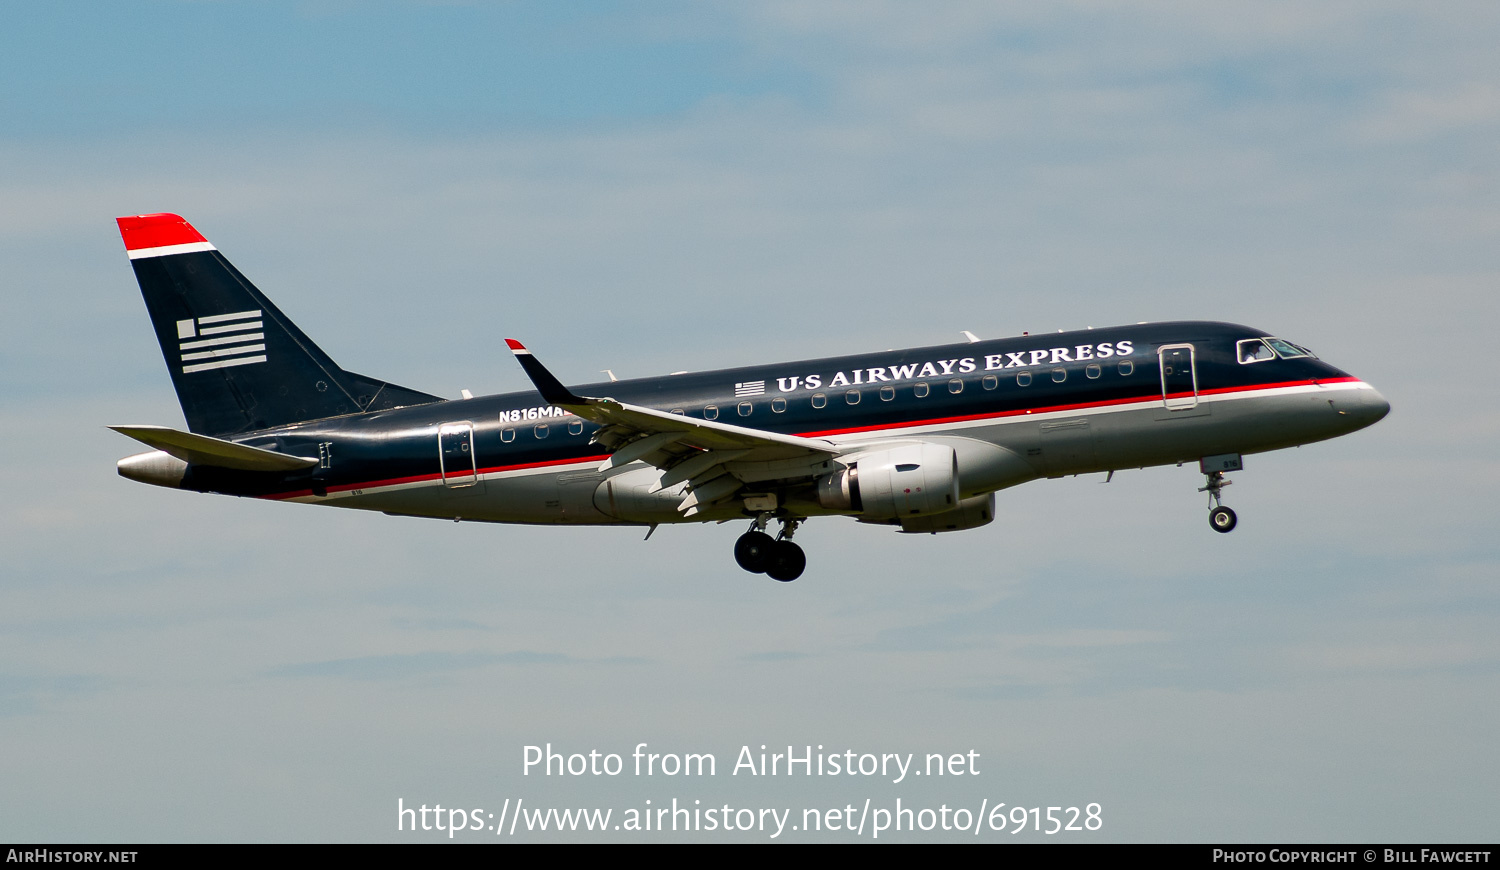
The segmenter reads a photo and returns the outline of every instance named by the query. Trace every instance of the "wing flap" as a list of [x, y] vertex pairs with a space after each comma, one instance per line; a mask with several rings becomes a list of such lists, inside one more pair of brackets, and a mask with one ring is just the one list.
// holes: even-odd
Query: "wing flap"
[[645, 459], [678, 439], [681, 434], [674, 432], [665, 432], [646, 436], [631, 442], [618, 449], [599, 467], [600, 471], [622, 466], [638, 459]]
[[734, 494], [745, 484], [730, 475], [725, 474], [699, 484], [694, 485], [678, 506], [679, 511], [691, 516], [715, 501]]
[[720, 450], [703, 452], [670, 467], [652, 488], [653, 492], [668, 488], [684, 481], [704, 478], [709, 470], [735, 460], [750, 452], [749, 450]]

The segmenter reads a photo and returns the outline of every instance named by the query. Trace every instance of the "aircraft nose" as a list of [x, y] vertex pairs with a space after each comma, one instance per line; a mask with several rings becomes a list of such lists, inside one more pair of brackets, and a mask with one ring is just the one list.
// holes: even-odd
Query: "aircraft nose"
[[1367, 426], [1382, 419], [1389, 413], [1390, 407], [1389, 401], [1374, 388], [1361, 391], [1361, 397], [1364, 414], [1368, 419]]

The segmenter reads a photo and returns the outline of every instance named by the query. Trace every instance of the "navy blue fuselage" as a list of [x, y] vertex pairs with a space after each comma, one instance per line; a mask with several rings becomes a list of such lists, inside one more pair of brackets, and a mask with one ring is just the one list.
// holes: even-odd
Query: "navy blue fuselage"
[[[786, 434], [821, 436], [869, 433], [1060, 411], [1090, 412], [1115, 405], [1163, 401], [1164, 379], [1158, 346], [1192, 344], [1198, 397], [1356, 379], [1313, 356], [1242, 364], [1236, 358], [1236, 342], [1268, 335], [1250, 327], [1217, 322], [1169, 322], [1030, 336], [576, 386], [579, 395], [606, 396], [660, 410]], [[419, 405], [295, 424], [236, 436], [238, 442], [309, 458], [324, 458], [320, 467], [277, 477], [195, 466], [183, 488], [250, 496], [300, 496], [442, 477], [436, 433], [441, 423], [466, 422], [473, 424], [472, 448], [477, 474], [604, 460], [608, 454], [589, 441], [598, 426], [548, 407], [537, 392], [528, 391]], [[735, 384], [764, 382], [764, 393], [735, 397]], [[1168, 375], [1168, 394], [1193, 394], [1192, 378], [1174, 386]], [[1106, 470], [1100, 463], [1072, 473]], [[818, 387], [807, 387], [808, 376], [817, 377]]]

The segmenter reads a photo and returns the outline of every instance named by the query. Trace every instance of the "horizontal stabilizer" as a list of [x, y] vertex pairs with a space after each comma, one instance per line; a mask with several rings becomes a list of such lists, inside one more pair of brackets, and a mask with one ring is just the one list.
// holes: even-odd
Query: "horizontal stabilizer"
[[110, 426], [109, 428], [191, 464], [250, 471], [285, 472], [309, 468], [319, 464], [317, 459], [289, 455], [206, 436], [189, 433], [161, 426], [139, 425], [135, 426]]

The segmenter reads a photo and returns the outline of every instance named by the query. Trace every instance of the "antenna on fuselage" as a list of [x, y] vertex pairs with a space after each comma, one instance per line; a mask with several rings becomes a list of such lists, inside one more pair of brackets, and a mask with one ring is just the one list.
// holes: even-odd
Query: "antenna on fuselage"
[[961, 333], [968, 339], [969, 343], [979, 343], [981, 340], [973, 333], [967, 330], [962, 330]]
[[611, 382], [617, 382], [618, 379], [614, 373], [610, 370], [601, 370], [601, 373], [604, 373], [608, 375]]

